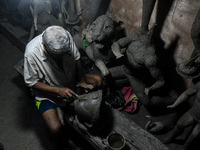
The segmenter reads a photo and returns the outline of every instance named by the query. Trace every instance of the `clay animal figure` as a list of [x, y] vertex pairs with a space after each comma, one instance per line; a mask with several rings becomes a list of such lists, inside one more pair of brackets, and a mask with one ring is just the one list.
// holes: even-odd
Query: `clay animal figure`
[[186, 140], [186, 141], [184, 144], [185, 148], [186, 147], [190, 146], [193, 141], [197, 139], [200, 135], [200, 82], [197, 82], [195, 85], [190, 87], [180, 95], [176, 101], [171, 105], [167, 106], [169, 108], [173, 109], [175, 108], [184, 102], [188, 100], [191, 96], [196, 95], [195, 101], [193, 105], [178, 121], [176, 125], [169, 136], [164, 140], [164, 143], [168, 143], [171, 142], [177, 137], [181, 134], [182, 134], [185, 128], [189, 126], [193, 127], [193, 129], [191, 133]]
[[108, 68], [106, 65], [114, 59], [116, 59], [115, 58], [111, 50], [111, 46], [113, 42], [113, 37], [116, 27], [114, 20], [112, 20], [109, 16], [105, 15], [101, 15], [90, 25], [87, 26], [82, 32], [82, 37], [78, 39], [78, 37], [76, 37], [75, 42], [77, 45], [81, 45], [77, 41], [80, 41], [80, 39], [83, 39], [84, 43], [84, 49], [82, 45], [82, 47], [85, 51], [87, 55], [94, 63], [104, 76], [108, 76], [110, 73]]

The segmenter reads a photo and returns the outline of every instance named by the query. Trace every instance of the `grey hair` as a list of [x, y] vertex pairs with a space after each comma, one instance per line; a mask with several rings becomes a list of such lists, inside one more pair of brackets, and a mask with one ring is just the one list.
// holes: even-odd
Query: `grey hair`
[[58, 26], [51, 26], [49, 27], [44, 31], [43, 36], [43, 41], [45, 45], [48, 50], [55, 54], [63, 54], [69, 52], [70, 48], [70, 37], [69, 32], [62, 27]]

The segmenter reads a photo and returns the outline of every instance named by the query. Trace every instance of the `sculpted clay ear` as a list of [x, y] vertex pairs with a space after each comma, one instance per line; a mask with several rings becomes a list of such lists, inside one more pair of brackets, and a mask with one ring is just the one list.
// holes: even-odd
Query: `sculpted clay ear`
[[120, 31], [125, 29], [125, 25], [123, 21], [117, 21], [119, 22], [114, 22], [115, 24], [116, 29], [115, 27], [116, 31]]

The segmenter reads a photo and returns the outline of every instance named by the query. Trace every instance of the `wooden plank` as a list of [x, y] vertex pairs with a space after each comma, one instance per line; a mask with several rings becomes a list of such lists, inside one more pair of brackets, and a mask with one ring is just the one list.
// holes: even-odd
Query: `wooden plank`
[[117, 132], [123, 135], [124, 135], [125, 138], [138, 149], [141, 150], [168, 150], [168, 148], [158, 139], [154, 136], [148, 132], [144, 130], [130, 119], [119, 111], [114, 109], [113, 110], [113, 129]]
[[25, 47], [28, 41], [25, 41], [26, 38], [25, 37], [30, 34], [19, 27], [18, 26], [14, 26], [8, 22], [1, 22], [0, 25], [0, 32], [6, 37], [17, 47], [24, 53], [25, 49]]
[[80, 129], [75, 120], [75, 117], [73, 116], [69, 116], [69, 115], [65, 113], [64, 116], [65, 121], [73, 127], [80, 135], [84, 138], [93, 146], [95, 150], [103, 150], [105, 147], [105, 145], [102, 146], [102, 140], [105, 140], [105, 138], [97, 137], [99, 136], [94, 136], [90, 134], [89, 133], [84, 131]]
[[107, 147], [101, 142], [106, 140], [106, 138], [110, 133], [115, 132], [122, 134], [125, 137], [126, 141], [126, 145], [124, 149], [127, 150], [168, 150], [168, 148], [159, 140], [151, 134], [144, 130], [136, 124], [126, 116], [116, 109], [110, 108], [112, 113], [112, 118], [109, 119], [112, 120], [112, 129], [108, 132], [106, 136], [101, 137], [103, 136], [94, 135], [88, 132], [82, 131], [77, 124], [77, 123], [74, 116], [69, 116], [66, 112], [65, 114], [65, 118], [67, 122], [73, 126], [75, 130], [83, 136], [96, 150], [103, 150]]
[[18, 72], [19, 73], [23, 76], [24, 76], [24, 59], [20, 59], [22, 60], [19, 60], [17, 64], [14, 65], [14, 67]]

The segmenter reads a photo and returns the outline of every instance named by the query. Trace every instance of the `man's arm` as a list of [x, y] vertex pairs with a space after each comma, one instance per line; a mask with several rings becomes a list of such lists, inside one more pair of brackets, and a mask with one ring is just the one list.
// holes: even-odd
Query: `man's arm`
[[87, 89], [91, 89], [94, 87], [90, 84], [87, 84], [86, 79], [85, 81], [85, 76], [84, 76], [81, 63], [80, 59], [78, 60], [76, 60], [77, 74], [78, 78], [78, 82], [76, 86], [78, 87], [82, 87]]
[[33, 87], [33, 88], [48, 92], [51, 92], [57, 94], [62, 97], [68, 98], [73, 97], [78, 97], [78, 96], [75, 92], [68, 88], [64, 87], [51, 86], [42, 82], [37, 82]]

